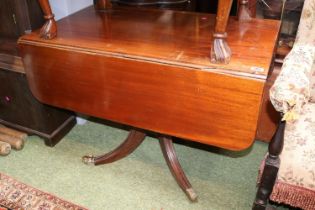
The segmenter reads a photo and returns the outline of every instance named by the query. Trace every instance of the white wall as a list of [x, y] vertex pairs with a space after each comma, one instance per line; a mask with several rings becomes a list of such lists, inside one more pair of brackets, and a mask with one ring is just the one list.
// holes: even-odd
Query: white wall
[[93, 4], [93, 0], [50, 0], [50, 2], [54, 15], [55, 13], [56, 20], [58, 20], [64, 17], [82, 9]]

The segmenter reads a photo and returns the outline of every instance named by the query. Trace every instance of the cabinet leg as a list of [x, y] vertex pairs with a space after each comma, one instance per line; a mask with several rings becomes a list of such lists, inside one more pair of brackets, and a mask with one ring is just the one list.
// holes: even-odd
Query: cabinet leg
[[233, 0], [219, 0], [219, 1], [216, 20], [214, 33], [213, 36], [214, 39], [212, 43], [210, 57], [211, 55], [211, 62], [216, 63], [229, 63], [232, 54], [231, 50], [226, 41], [227, 35], [226, 29]]

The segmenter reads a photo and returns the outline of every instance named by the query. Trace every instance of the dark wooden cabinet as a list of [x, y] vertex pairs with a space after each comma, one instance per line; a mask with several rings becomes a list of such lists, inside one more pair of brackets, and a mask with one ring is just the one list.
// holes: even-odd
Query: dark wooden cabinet
[[21, 59], [18, 52], [16, 43], [18, 38], [22, 35], [38, 28], [44, 23], [43, 15], [37, 0], [0, 0], [0, 64], [0, 123], [13, 128], [32, 134], [37, 135], [45, 139], [45, 143], [50, 146], [54, 146], [75, 124], [75, 117], [73, 113], [45, 105], [37, 101], [31, 93], [28, 86], [26, 77]]
[[0, 122], [10, 127], [27, 132], [27, 133], [37, 135], [45, 139], [46, 145], [53, 146], [75, 125], [75, 117], [70, 112], [45, 105], [42, 104], [35, 99], [29, 90], [25, 74], [0, 68], [0, 118]]

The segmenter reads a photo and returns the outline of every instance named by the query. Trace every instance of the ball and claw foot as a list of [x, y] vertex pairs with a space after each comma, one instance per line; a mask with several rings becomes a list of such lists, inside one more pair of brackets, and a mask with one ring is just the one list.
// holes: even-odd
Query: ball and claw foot
[[231, 58], [231, 54], [232, 54], [231, 50], [226, 41], [226, 36], [224, 33], [223, 35], [219, 34], [215, 34], [211, 49], [211, 62], [214, 63], [221, 63], [228, 64]]
[[40, 32], [40, 37], [44, 39], [48, 39], [49, 40], [55, 38], [57, 35], [57, 28], [55, 20], [53, 19], [53, 15], [52, 17], [48, 17], [51, 19], [48, 19], [41, 29]]
[[92, 155], [87, 155], [82, 157], [82, 162], [87, 165], [94, 165], [95, 163], [95, 157]]

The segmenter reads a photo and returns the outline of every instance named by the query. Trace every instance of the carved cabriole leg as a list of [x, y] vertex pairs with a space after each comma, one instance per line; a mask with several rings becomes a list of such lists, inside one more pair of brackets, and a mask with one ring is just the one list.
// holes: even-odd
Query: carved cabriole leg
[[241, 21], [246, 21], [251, 20], [251, 16], [250, 13], [248, 0], [240, 0], [239, 3], [238, 16], [238, 20]]
[[197, 195], [193, 189], [182, 168], [178, 160], [176, 155], [175, 150], [172, 139], [168, 137], [160, 137], [159, 140], [160, 144], [164, 157], [173, 176], [177, 182], [178, 184], [186, 194], [191, 201], [196, 201], [197, 199]]
[[42, 27], [40, 31], [40, 37], [44, 39], [52, 39], [56, 37], [57, 35], [57, 27], [56, 22], [54, 18], [54, 14], [52, 12], [50, 5], [49, 0], [39, 0], [39, 3], [41, 7], [44, 14], [44, 17], [46, 20], [45, 24]]
[[263, 174], [262, 174], [260, 182], [256, 196], [253, 206], [253, 210], [265, 210], [267, 207], [269, 199], [270, 194], [271, 195], [274, 184], [277, 177], [278, 169], [279, 171], [280, 162], [279, 155], [281, 154], [283, 146], [285, 125], [285, 121], [281, 121], [274, 136], [269, 144], [269, 148], [268, 149], [269, 153], [265, 161], [265, 164]]
[[126, 140], [119, 146], [114, 150], [106, 154], [94, 157], [95, 156], [84, 156], [82, 159], [84, 163], [89, 164], [99, 165], [104, 164], [111, 163], [115, 161], [119, 160], [127, 156], [133, 152], [143, 141], [145, 138], [146, 134], [142, 132], [134, 130], [131, 130]]
[[227, 63], [230, 61], [231, 55], [231, 51], [226, 41], [227, 36], [226, 29], [230, 12], [233, 0], [219, 0], [215, 26], [215, 28], [213, 36], [214, 39], [212, 43], [211, 50], [211, 62], [216, 63]]
[[94, 0], [94, 4], [96, 9], [99, 10], [104, 10], [112, 8], [112, 5], [110, 0]]

